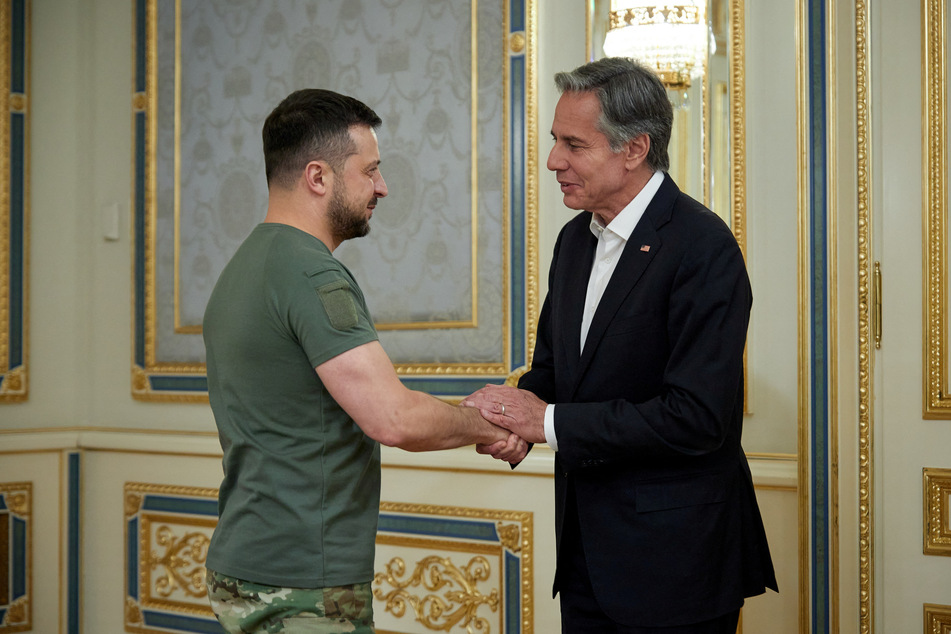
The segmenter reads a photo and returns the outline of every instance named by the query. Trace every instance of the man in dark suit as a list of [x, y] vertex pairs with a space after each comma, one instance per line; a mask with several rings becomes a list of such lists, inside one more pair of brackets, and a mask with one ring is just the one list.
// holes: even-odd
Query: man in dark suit
[[[546, 166], [556, 173], [567, 207], [583, 211], [564, 226], [557, 240], [550, 270], [548, 295], [541, 311], [531, 370], [522, 376], [517, 387], [487, 386], [462, 403], [479, 407], [489, 420], [534, 443], [549, 443], [555, 453], [557, 565], [554, 592], [560, 594], [564, 633], [734, 634], [743, 600], [777, 586], [749, 467], [740, 443], [743, 414], [743, 356], [752, 295], [741, 251], [729, 228], [713, 212], [681, 192], [666, 173], [673, 110], [663, 86], [652, 71], [628, 59], [610, 57], [555, 76], [561, 94], [552, 125], [553, 146]], [[503, 441], [479, 450], [517, 463], [511, 446]]]

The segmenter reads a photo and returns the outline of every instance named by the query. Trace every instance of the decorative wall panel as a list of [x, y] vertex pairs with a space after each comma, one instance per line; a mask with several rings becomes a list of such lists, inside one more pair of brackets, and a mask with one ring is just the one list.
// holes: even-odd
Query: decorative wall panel
[[207, 598], [204, 564], [210, 539], [217, 521], [217, 490], [208, 488], [180, 487], [127, 482], [124, 488], [126, 572], [124, 624], [127, 632], [223, 632], [212, 612]]
[[0, 111], [4, 114], [0, 126], [0, 403], [25, 401], [28, 394], [27, 334], [28, 328], [28, 305], [29, 195], [29, 100], [29, 0], [3, 0], [0, 4], [0, 40], [3, 44], [3, 52], [0, 57]]
[[[405, 634], [434, 631], [532, 633], [533, 513], [383, 502], [380, 513], [373, 589], [376, 626], [379, 634]], [[124, 622], [128, 632], [221, 632], [208, 603], [204, 567], [209, 542], [217, 521], [217, 489], [129, 483], [124, 486], [126, 572]]]
[[0, 483], [0, 634], [32, 631], [32, 529], [31, 518], [32, 484], [28, 482]]
[[377, 540], [376, 573], [373, 583], [375, 621], [379, 634], [407, 634], [437, 631], [493, 633], [529, 633], [533, 631], [532, 608], [532, 514], [528, 512], [502, 511], [382, 502]]
[[375, 109], [385, 121], [379, 133], [383, 174], [391, 191], [375, 211], [370, 237], [345, 243], [334, 254], [354, 272], [365, 293], [384, 346], [407, 385], [443, 396], [463, 396], [489, 382], [500, 382], [527, 363], [531, 329], [537, 314], [537, 274], [532, 249], [535, 198], [534, 53], [532, 0], [366, 1], [235, 3], [222, 0], [136, 0], [134, 95], [134, 308], [133, 395], [145, 400], [201, 400], [207, 398], [201, 323], [204, 308], [217, 277], [241, 241], [264, 216], [268, 202], [259, 132], [267, 113], [292, 90], [321, 86], [356, 96]]

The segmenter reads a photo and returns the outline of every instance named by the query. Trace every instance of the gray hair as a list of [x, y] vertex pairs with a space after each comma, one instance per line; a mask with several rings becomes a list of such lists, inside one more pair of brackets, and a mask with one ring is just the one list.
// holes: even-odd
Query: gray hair
[[619, 152], [626, 143], [643, 134], [647, 134], [650, 140], [650, 146], [646, 160], [648, 166], [655, 170], [667, 171], [669, 167], [668, 144], [670, 139], [673, 120], [673, 109], [665, 88], [655, 73], [645, 65], [628, 58], [615, 57], [602, 59], [582, 65], [570, 72], [560, 72], [555, 75], [555, 83], [560, 92], [590, 92], [597, 95], [601, 109], [597, 128], [608, 138], [612, 151]]

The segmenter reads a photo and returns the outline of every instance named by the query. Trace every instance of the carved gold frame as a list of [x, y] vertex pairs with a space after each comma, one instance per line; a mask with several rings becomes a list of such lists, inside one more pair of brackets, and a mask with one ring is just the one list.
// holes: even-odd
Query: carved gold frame
[[872, 226], [871, 219], [870, 90], [871, 63], [870, 48], [870, 9], [868, 0], [855, 0], [856, 138], [856, 194], [857, 200], [858, 282], [858, 477], [859, 617], [859, 630], [861, 634], [869, 634], [874, 631], [874, 552], [873, 497], [872, 356], [873, 350], [872, 321]]
[[[189, 628], [200, 622], [207, 628], [217, 622], [208, 602], [204, 582], [204, 558], [211, 535], [217, 523], [217, 489], [130, 482], [126, 482], [123, 491], [126, 560], [125, 571], [123, 620], [126, 632], [147, 633], [174, 631], [196, 631]], [[151, 587], [152, 569], [161, 567], [165, 570], [166, 585]], [[164, 529], [165, 543], [152, 542], [152, 526], [160, 523], [159, 531]], [[181, 571], [187, 566], [193, 567], [190, 571]]]
[[951, 556], [951, 469], [923, 468], [923, 488], [922, 497], [924, 506], [923, 513], [923, 553], [927, 555], [936, 555]]
[[[20, 540], [15, 539], [8, 531], [10, 526], [4, 517], [4, 521], [0, 528], [5, 534], [5, 538], [0, 544], [9, 550], [1, 555], [8, 565], [4, 571], [8, 576], [4, 581], [8, 589], [7, 595], [8, 603], [0, 606], [4, 610], [0, 619], [0, 634], [33, 631], [33, 607], [36, 601], [33, 592], [33, 523], [32, 518], [33, 496], [33, 486], [31, 482], [0, 483], [0, 505], [5, 511], [1, 516], [12, 515], [20, 525]], [[22, 595], [14, 597], [9, 582], [15, 578], [20, 579], [14, 583], [22, 583]], [[11, 570], [9, 566], [14, 560], [19, 561], [23, 570]], [[19, 546], [23, 550], [19, 552], [11, 552]]]
[[0, 403], [22, 402], [28, 399], [29, 257], [29, 172], [30, 136], [29, 128], [30, 50], [30, 0], [3, 0], [0, 4], [0, 40], [5, 48], [0, 58], [0, 110], [4, 115], [0, 124], [0, 242]]
[[947, 140], [946, 65], [947, 45], [945, 38], [945, 0], [922, 0], [923, 58], [923, 184], [923, 221], [925, 228], [924, 266], [926, 271], [924, 294], [925, 333], [923, 417], [927, 419], [951, 419], [951, 397], [948, 393], [948, 324], [947, 311], [949, 299], [947, 249], [948, 243]]
[[924, 634], [951, 634], [951, 606], [947, 605], [924, 604], [923, 608], [924, 616]]

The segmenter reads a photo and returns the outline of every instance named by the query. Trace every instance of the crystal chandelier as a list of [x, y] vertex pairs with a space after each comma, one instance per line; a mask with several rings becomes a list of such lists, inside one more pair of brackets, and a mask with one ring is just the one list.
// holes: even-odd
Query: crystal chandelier
[[611, 0], [610, 26], [602, 49], [609, 56], [628, 57], [636, 59], [656, 70], [662, 82], [671, 90], [684, 90], [689, 87], [692, 81], [702, 77], [712, 44], [706, 18], [706, 0], [680, 0], [676, 3], [645, 0]]

